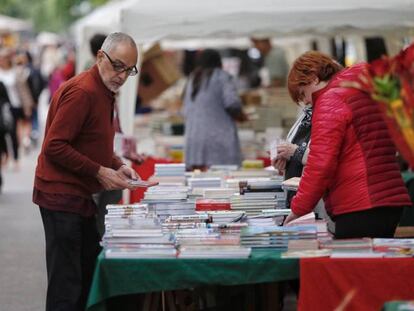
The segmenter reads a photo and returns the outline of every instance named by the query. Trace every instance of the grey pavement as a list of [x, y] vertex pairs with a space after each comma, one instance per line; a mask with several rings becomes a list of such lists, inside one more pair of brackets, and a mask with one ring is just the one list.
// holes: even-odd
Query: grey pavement
[[2, 168], [4, 183], [0, 198], [0, 311], [36, 311], [44, 310], [47, 279], [46, 275], [44, 234], [40, 214], [37, 207], [31, 201], [34, 172], [38, 151], [32, 151], [29, 155], [22, 155], [19, 171], [15, 171], [10, 165]]

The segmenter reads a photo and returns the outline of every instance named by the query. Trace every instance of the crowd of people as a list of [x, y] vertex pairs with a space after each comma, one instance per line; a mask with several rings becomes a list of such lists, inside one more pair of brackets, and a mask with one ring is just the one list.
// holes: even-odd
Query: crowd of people
[[40, 133], [38, 111], [40, 96], [45, 89], [51, 96], [62, 83], [75, 75], [75, 60], [73, 50], [64, 46], [59, 47], [54, 44], [42, 47], [39, 53], [35, 52], [39, 49], [28, 48], [23, 45], [17, 48], [4, 47], [0, 49], [0, 104], [1, 108], [0, 133], [0, 191], [3, 181], [1, 167], [11, 166], [14, 170], [19, 170], [19, 162], [22, 152], [28, 152], [37, 145]]

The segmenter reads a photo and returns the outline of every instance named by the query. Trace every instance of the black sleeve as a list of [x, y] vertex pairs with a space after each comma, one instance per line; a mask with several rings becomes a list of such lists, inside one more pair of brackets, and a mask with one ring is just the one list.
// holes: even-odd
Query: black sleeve
[[302, 162], [302, 159], [307, 148], [307, 144], [305, 143], [300, 145], [296, 149], [293, 155], [291, 160], [295, 161]]

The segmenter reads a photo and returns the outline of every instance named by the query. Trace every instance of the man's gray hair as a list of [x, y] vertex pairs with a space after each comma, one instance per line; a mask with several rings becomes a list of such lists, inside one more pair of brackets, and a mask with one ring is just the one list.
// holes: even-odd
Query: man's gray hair
[[129, 43], [131, 47], [137, 49], [136, 43], [135, 42], [132, 37], [124, 33], [120, 32], [114, 32], [109, 34], [103, 43], [101, 49], [102, 50], [108, 53], [110, 52], [120, 44], [123, 43]]

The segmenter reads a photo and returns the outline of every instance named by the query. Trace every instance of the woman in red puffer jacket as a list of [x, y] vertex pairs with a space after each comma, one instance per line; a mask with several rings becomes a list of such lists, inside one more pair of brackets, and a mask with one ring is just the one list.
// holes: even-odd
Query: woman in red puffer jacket
[[296, 60], [289, 74], [288, 81], [289, 92], [294, 101], [313, 105], [313, 115], [310, 151], [297, 194], [292, 201], [290, 214], [285, 223], [312, 211], [319, 199], [323, 197], [326, 209], [336, 223], [335, 237], [340, 238], [367, 237], [392, 237], [397, 226], [404, 206], [410, 206], [411, 202], [404, 184], [395, 158], [396, 150], [388, 132], [377, 103], [370, 98], [369, 94], [357, 89], [345, 86], [344, 82], [357, 81], [367, 64], [359, 64], [343, 70], [335, 61], [321, 53], [312, 51], [304, 54]]

